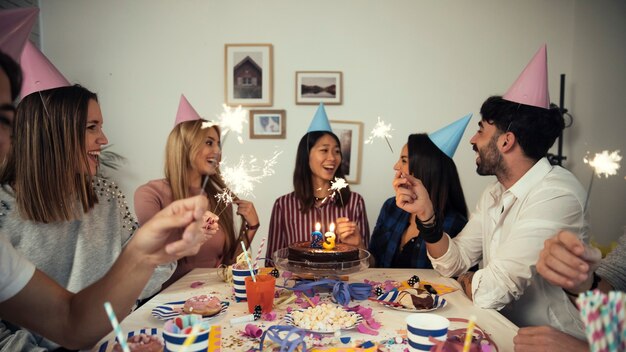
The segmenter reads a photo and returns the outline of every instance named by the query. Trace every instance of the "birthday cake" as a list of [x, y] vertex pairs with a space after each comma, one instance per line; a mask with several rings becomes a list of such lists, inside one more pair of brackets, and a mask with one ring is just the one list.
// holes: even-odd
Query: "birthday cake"
[[297, 242], [288, 246], [288, 260], [296, 262], [309, 262], [318, 263], [341, 262], [359, 261], [359, 249], [353, 246], [341, 243], [335, 245], [334, 249], [312, 248], [310, 241], [305, 241], [303, 242]]

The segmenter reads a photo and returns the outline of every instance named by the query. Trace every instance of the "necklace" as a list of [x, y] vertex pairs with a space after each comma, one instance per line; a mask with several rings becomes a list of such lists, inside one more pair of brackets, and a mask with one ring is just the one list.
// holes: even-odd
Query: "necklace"
[[318, 197], [314, 196], [315, 201], [319, 201], [318, 202], [323, 200], [327, 197]]

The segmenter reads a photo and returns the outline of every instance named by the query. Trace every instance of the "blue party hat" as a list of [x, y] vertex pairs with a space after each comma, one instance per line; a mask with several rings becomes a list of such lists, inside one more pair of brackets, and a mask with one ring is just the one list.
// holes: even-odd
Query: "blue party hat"
[[429, 137], [434, 144], [449, 157], [452, 158], [457, 148], [467, 126], [473, 114], [470, 113], [454, 122], [430, 134]]
[[317, 131], [323, 131], [332, 132], [332, 131], [323, 103], [320, 103], [316, 112], [306, 133]]

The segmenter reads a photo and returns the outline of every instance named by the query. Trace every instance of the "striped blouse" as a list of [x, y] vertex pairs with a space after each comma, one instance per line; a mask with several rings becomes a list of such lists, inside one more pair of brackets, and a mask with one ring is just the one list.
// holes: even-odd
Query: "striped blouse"
[[301, 205], [294, 192], [278, 197], [275, 202], [272, 211], [269, 228], [267, 257], [272, 258], [275, 251], [295, 242], [311, 240], [311, 235], [318, 221], [321, 225], [321, 232], [326, 233], [331, 222], [334, 223], [338, 217], [346, 217], [352, 221], [356, 222], [360, 230], [362, 238], [366, 248], [368, 247], [370, 234], [369, 226], [364, 201], [360, 194], [351, 191], [350, 201], [343, 207], [335, 205], [342, 200], [337, 198], [327, 201], [319, 207], [314, 207], [305, 214], [300, 212]]

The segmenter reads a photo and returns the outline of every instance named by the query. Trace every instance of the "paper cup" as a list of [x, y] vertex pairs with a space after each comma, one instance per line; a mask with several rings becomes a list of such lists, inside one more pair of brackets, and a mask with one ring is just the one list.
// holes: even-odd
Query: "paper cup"
[[[232, 270], [234, 287], [235, 295], [236, 302], [243, 302], [247, 300], [246, 290], [245, 285], [245, 278], [251, 276], [250, 272], [247, 268], [245, 269], [237, 269], [233, 268]], [[258, 269], [252, 270], [256, 276], [258, 273]]]
[[407, 335], [409, 347], [409, 351], [414, 352], [418, 352], [429, 351], [434, 344], [428, 339], [431, 337], [438, 340], [445, 341], [450, 323], [448, 319], [442, 316], [436, 314], [420, 313], [414, 313], [406, 317], [407, 329]]
[[257, 275], [255, 283], [251, 277], [245, 277], [245, 285], [248, 297], [248, 309], [250, 313], [253, 313], [256, 305], [260, 305], [263, 313], [268, 313], [272, 311], [275, 291], [275, 277], [268, 275]]
[[[181, 351], [185, 340], [187, 339], [188, 335], [184, 334], [179, 334], [173, 333], [163, 330], [162, 334], [164, 342], [164, 352], [176, 352]], [[185, 350], [188, 352], [198, 352], [202, 351], [206, 352], [208, 349], [208, 344], [210, 328], [202, 331], [197, 335], [195, 341]]]

